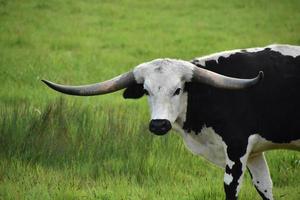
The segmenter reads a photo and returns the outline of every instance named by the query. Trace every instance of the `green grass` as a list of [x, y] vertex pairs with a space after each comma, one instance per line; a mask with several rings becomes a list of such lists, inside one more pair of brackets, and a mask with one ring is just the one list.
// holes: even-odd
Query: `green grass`
[[[178, 1], [140, 1], [136, 0], [110, 1], [83, 0], [77, 1], [0, 0], [0, 166], [0, 199], [64, 199], [141, 200], [176, 200], [223, 199], [223, 171], [189, 152], [184, 146], [180, 137], [173, 132], [164, 137], [154, 136], [147, 131], [149, 116], [146, 99], [135, 101], [126, 101], [122, 99], [121, 92], [103, 96], [85, 98], [65, 96], [46, 88], [39, 80], [43, 78], [62, 83], [77, 84], [96, 82], [107, 79], [126, 71], [143, 62], [160, 57], [167, 57], [187, 59], [214, 52], [231, 49], [266, 45], [272, 43], [281, 43], [300, 44], [300, 2], [296, 0], [279, 1], [256, 0], [247, 2], [237, 1]], [[298, 200], [300, 196], [300, 153], [289, 151], [275, 151], [267, 154], [274, 185], [274, 192], [276, 199]], [[260, 199], [247, 175], [241, 191], [241, 199]]]

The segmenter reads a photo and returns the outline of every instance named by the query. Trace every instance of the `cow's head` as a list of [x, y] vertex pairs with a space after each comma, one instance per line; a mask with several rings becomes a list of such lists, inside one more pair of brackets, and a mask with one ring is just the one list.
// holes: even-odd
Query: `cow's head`
[[109, 93], [126, 88], [123, 94], [124, 98], [141, 98], [144, 94], [148, 96], [149, 105], [151, 110], [151, 120], [149, 126], [150, 131], [158, 135], [162, 135], [166, 133], [172, 128], [172, 124], [178, 119], [179, 115], [185, 112], [187, 97], [184, 87], [185, 83], [193, 81], [198, 82], [220, 88], [229, 89], [240, 89], [249, 87], [259, 82], [263, 78], [263, 74], [261, 71], [258, 76], [252, 79], [241, 79], [224, 76], [202, 68], [197, 67], [191, 63], [186, 61], [170, 59], [157, 59], [137, 66], [134, 70], [123, 74], [110, 80], [99, 83], [89, 85], [77, 86], [69, 86], [56, 84], [49, 81], [42, 80], [51, 88], [60, 92], [71, 95], [86, 96], [99, 95]]

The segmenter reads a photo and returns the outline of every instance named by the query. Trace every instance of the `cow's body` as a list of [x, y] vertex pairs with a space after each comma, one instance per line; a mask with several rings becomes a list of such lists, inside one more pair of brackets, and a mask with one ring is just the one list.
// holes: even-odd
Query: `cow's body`
[[[227, 199], [233, 199], [238, 192], [242, 177], [248, 161], [248, 167], [253, 177], [253, 183], [264, 199], [272, 199], [272, 184], [262, 151], [281, 148], [300, 150], [300, 47], [281, 45], [273, 45], [265, 48], [258, 48], [226, 52], [198, 58], [191, 62], [196, 65], [224, 75], [244, 78], [255, 75], [259, 71], [264, 71], [265, 75], [264, 80], [257, 86], [244, 90], [224, 90], [198, 83], [186, 83], [187, 97], [187, 104], [186, 113], [180, 116], [176, 128], [181, 132], [187, 146], [192, 152], [202, 155], [208, 160], [226, 169], [224, 180], [227, 193], [233, 193]], [[239, 165], [241, 169], [232, 169], [235, 165]]]
[[67, 94], [84, 96], [104, 94], [126, 88], [123, 94], [124, 98], [141, 98], [144, 94], [148, 95], [149, 105], [151, 109], [151, 120], [149, 126], [150, 131], [158, 135], [164, 135], [173, 127], [181, 133], [187, 146], [191, 151], [204, 157], [208, 160], [225, 169], [224, 184], [227, 200], [236, 200], [246, 167], [250, 171], [254, 185], [262, 198], [272, 200], [272, 183], [263, 151], [282, 148], [296, 150], [300, 150], [300, 47], [287, 45], [272, 45], [262, 48], [255, 48], [222, 52], [198, 58], [190, 62], [181, 60], [169, 59], [158, 59], [141, 64], [132, 71], [123, 74], [113, 79], [91, 85], [75, 86], [60, 85], [44, 80], [47, 85], [56, 90]]

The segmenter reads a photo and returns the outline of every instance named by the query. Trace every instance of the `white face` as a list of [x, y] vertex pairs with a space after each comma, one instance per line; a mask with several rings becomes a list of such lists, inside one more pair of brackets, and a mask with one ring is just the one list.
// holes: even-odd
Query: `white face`
[[151, 111], [151, 119], [164, 119], [174, 123], [180, 114], [185, 111], [187, 99], [187, 95], [184, 89], [185, 82], [190, 81], [192, 77], [192, 71], [193, 65], [190, 63], [185, 61], [169, 59], [158, 59], [147, 63], [144, 63], [135, 68], [134, 73], [135, 78], [138, 83], [142, 83], [146, 92], [148, 96], [148, 100]]

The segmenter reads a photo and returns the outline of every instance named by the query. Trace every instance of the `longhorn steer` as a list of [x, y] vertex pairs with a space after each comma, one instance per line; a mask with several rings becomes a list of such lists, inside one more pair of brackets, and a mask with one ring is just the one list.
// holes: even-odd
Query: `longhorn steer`
[[123, 94], [124, 98], [139, 98], [147, 94], [151, 111], [151, 121], [149, 125], [150, 131], [158, 135], [165, 135], [172, 127], [180, 132], [188, 148], [193, 152], [203, 156], [208, 160], [225, 169], [224, 184], [226, 199], [231, 200], [237, 199], [246, 167], [250, 171], [254, 185], [263, 199], [273, 199], [272, 190], [272, 183], [263, 151], [282, 148], [300, 151], [300, 47], [287, 45], [271, 45], [263, 48], [256, 48], [228, 51], [197, 58], [190, 62], [186, 61], [170, 59], [157, 59], [137, 66], [134, 70], [107, 81], [95, 84], [82, 86], [68, 86], [60, 85], [44, 80], [49, 87], [66, 94], [83, 96], [104, 94], [126, 88]]

